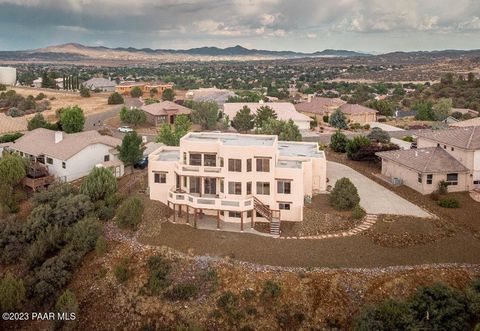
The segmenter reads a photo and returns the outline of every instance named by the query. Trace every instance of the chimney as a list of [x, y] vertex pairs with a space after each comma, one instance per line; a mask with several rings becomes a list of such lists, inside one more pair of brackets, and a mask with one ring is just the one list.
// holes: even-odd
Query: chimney
[[55, 144], [56, 144], [62, 141], [63, 139], [63, 132], [61, 131], [56, 131], [55, 134]]

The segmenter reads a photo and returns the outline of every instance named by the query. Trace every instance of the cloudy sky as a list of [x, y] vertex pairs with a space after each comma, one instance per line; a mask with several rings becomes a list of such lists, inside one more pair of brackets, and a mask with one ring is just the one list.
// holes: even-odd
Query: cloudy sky
[[124, 46], [180, 49], [205, 46], [227, 47], [239, 44], [246, 47], [277, 50], [314, 51], [328, 48], [383, 52], [398, 50], [469, 49], [480, 48], [480, 0], [252, 0], [0, 0], [0, 50], [30, 49], [69, 42], [112, 47]]

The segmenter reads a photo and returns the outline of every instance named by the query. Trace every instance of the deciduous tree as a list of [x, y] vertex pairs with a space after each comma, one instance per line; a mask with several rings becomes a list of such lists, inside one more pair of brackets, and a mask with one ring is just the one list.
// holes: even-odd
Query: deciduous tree
[[84, 126], [85, 122], [85, 117], [83, 111], [80, 107], [76, 106], [68, 107], [60, 109], [60, 122], [63, 130], [67, 133], [74, 133], [83, 131]]

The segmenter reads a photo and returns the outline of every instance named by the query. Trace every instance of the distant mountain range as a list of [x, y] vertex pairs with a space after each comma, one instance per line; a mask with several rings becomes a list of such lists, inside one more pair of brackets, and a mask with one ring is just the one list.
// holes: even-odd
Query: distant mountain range
[[111, 48], [100, 46], [87, 46], [75, 43], [69, 43], [39, 49], [16, 51], [4, 51], [0, 52], [0, 60], [30, 60], [47, 61], [51, 60], [56, 61], [68, 60], [75, 61], [87, 60], [138, 61], [175, 61], [230, 60], [253, 60], [284, 59], [314, 57], [349, 57], [370, 56], [370, 54], [363, 53], [346, 50], [338, 50], [328, 49], [311, 53], [306, 53], [290, 51], [276, 51], [252, 49], [248, 49], [239, 45], [232, 47], [223, 48], [213, 47], [204, 47], [181, 50], [144, 48], [140, 49], [130, 47], [126, 48]]
[[46, 63], [67, 62], [86, 63], [119, 64], [123, 65], [132, 62], [138, 64], [196, 61], [245, 61], [256, 60], [323, 59], [333, 62], [364, 63], [371, 65], [382, 65], [386, 63], [398, 63], [396, 64], [427, 62], [434, 60], [451, 59], [470, 59], [480, 62], [480, 50], [448, 50], [430, 51], [394, 52], [376, 55], [346, 50], [328, 49], [311, 53], [306, 53], [290, 51], [277, 51], [253, 49], [249, 49], [238, 45], [233, 47], [222, 48], [214, 47], [203, 47], [180, 50], [143, 48], [139, 49], [130, 47], [126, 48], [111, 48], [100, 46], [87, 46], [76, 43], [65, 44], [30, 50], [10, 51], [0, 51], [0, 61], [15, 63], [22, 62], [41, 62]]

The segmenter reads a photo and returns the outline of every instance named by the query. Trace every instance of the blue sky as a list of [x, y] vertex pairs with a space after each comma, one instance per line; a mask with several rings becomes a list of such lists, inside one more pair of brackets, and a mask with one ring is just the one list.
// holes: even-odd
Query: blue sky
[[379, 52], [446, 49], [480, 49], [480, 0], [395, 0], [228, 0], [13, 0], [0, 0], [0, 50], [31, 49], [71, 42], [112, 47], [163, 48], [179, 49], [206, 46], [228, 47], [239, 44], [245, 47], [276, 50], [289, 50], [310, 52], [329, 48]]

